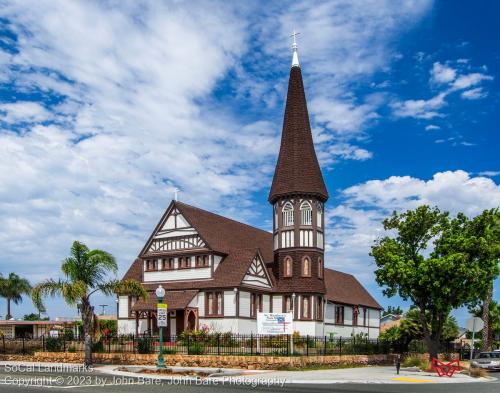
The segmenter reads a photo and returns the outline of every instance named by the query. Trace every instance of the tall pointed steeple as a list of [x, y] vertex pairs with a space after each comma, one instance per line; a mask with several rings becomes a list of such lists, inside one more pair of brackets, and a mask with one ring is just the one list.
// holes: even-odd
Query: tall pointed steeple
[[280, 150], [272, 184], [268, 199], [272, 204], [278, 197], [300, 193], [315, 196], [323, 202], [328, 199], [328, 194], [314, 148], [302, 78], [297, 52], [297, 45], [294, 32], [294, 41], [292, 45], [292, 65], [290, 73]]

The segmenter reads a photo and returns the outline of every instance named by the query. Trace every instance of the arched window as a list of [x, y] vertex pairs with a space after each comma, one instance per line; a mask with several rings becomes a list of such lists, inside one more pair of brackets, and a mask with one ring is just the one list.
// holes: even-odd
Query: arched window
[[321, 280], [323, 277], [324, 269], [323, 262], [322, 258], [319, 258], [318, 261], [318, 276]]
[[317, 206], [317, 227], [321, 228], [322, 226], [323, 213], [323, 209], [321, 203], [318, 203]]
[[282, 213], [282, 220], [283, 226], [293, 226], [294, 224], [294, 210], [293, 205], [289, 202], [288, 202], [283, 206]]
[[283, 312], [287, 313], [292, 311], [292, 297], [288, 295], [284, 296], [284, 307]]
[[302, 317], [306, 319], [312, 318], [311, 317], [311, 310], [310, 297], [308, 296], [303, 296], [302, 299]]
[[274, 226], [275, 231], [278, 227], [278, 209], [277, 205], [274, 205], [274, 224], [273, 222]]
[[300, 206], [301, 216], [301, 225], [312, 225], [312, 208], [309, 202], [308, 201], [304, 201]]
[[311, 262], [309, 257], [304, 257], [302, 261], [302, 276], [306, 277], [310, 277], [311, 275]]
[[291, 277], [292, 275], [292, 258], [288, 256], [284, 258], [284, 277]]

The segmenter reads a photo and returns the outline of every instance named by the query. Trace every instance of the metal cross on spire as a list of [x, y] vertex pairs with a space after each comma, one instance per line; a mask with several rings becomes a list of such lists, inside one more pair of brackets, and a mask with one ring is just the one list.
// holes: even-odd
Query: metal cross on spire
[[295, 29], [294, 28], [293, 34], [290, 35], [290, 37], [293, 37], [292, 50], [292, 67], [297, 66], [301, 67], [300, 66], [298, 58], [298, 51], [297, 53], [298, 46], [296, 40], [297, 35], [301, 34], [300, 33], [295, 31]]

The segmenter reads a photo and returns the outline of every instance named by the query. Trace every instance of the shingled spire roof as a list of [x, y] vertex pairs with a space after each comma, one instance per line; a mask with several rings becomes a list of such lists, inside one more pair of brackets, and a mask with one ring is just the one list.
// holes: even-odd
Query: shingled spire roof
[[[323, 201], [328, 200], [328, 193], [322, 175], [315, 151], [312, 137], [301, 71], [297, 58], [293, 63], [290, 73], [280, 150], [272, 184], [268, 199], [272, 203], [281, 196], [299, 193], [304, 194], [313, 194]], [[296, 46], [294, 52], [294, 61], [296, 54]]]

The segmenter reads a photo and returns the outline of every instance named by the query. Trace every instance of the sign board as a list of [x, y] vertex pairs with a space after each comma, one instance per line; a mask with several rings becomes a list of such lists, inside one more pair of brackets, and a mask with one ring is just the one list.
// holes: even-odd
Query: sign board
[[258, 334], [272, 335], [285, 334], [293, 334], [293, 313], [266, 313], [258, 312], [257, 315], [257, 330]]
[[474, 317], [469, 319], [466, 321], [466, 327], [468, 331], [476, 333], [480, 331], [484, 328], [484, 323], [482, 319], [478, 317]]
[[167, 317], [168, 314], [167, 309], [167, 304], [165, 303], [158, 303], [157, 306], [157, 326], [160, 327], [167, 327]]

